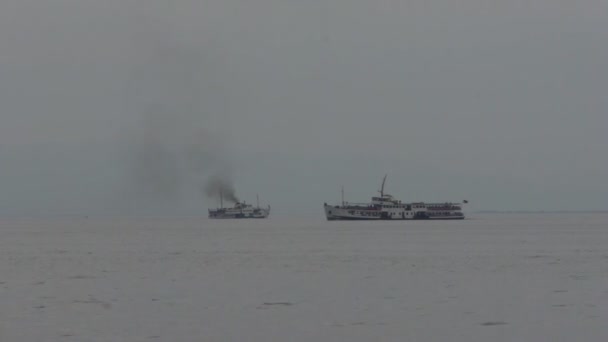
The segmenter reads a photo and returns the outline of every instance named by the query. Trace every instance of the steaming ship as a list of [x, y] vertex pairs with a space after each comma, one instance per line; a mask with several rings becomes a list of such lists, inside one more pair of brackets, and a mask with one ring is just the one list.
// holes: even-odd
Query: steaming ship
[[384, 176], [379, 192], [380, 197], [372, 197], [371, 203], [350, 203], [344, 201], [344, 193], [342, 189], [342, 203], [339, 205], [329, 205], [324, 202], [324, 209], [327, 220], [411, 220], [434, 219], [465, 219], [460, 204], [450, 203], [433, 203], [427, 204], [423, 202], [407, 203], [403, 203], [392, 196], [383, 192], [387, 176]]
[[214, 219], [260, 219], [267, 218], [270, 213], [270, 205], [266, 208], [261, 208], [259, 205], [259, 198], [256, 205], [256, 206], [251, 205], [244, 202], [236, 202], [232, 208], [223, 208], [223, 198], [220, 192], [220, 208], [208, 210], [209, 216], [207, 217]]

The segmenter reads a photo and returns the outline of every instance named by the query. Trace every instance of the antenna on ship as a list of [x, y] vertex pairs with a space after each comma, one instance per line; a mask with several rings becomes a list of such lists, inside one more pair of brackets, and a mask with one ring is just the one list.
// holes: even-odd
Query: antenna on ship
[[387, 176], [388, 175], [385, 175], [382, 182], [381, 188], [379, 192], [380, 192], [382, 198], [384, 195], [384, 189], [385, 183]]
[[341, 186], [341, 197], [342, 205], [343, 207], [345, 202], [344, 199], [344, 186]]

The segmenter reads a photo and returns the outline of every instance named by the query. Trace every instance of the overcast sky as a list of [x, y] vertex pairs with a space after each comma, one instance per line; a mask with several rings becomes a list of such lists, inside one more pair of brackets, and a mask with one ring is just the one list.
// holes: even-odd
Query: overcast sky
[[[199, 144], [202, 162], [229, 174], [241, 198], [254, 202], [256, 192], [279, 213], [322, 213], [322, 203], [338, 201], [344, 184], [348, 201], [365, 201], [375, 193], [384, 174], [389, 173], [387, 191], [405, 201], [471, 201], [470, 209], [519, 210], [608, 209], [608, 2], [602, 1], [361, 0], [296, 1], [292, 0], [3, 0], [0, 9], [0, 215], [72, 214], [203, 213], [217, 202], [203, 197], [199, 180], [210, 172], [208, 166], [190, 168], [186, 150]], [[150, 136], [164, 152], [141, 152]], [[157, 192], [140, 191], [154, 181], [164, 182]]]

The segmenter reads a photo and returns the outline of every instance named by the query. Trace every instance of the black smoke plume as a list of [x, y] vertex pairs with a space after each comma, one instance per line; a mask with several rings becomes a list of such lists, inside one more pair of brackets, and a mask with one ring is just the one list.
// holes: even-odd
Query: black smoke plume
[[204, 187], [204, 192], [208, 197], [217, 199], [220, 198], [229, 202], [235, 203], [239, 203], [233, 183], [230, 179], [224, 176], [215, 175], [208, 178]]
[[217, 61], [204, 52], [177, 44], [169, 40], [155, 45], [134, 70], [129, 95], [133, 111], [140, 115], [133, 137], [136, 142], [134, 165], [132, 175], [138, 197], [147, 201], [175, 202], [200, 194], [201, 188], [204, 195], [217, 199], [221, 195], [227, 202], [237, 202], [227, 144], [227, 133], [221, 129], [226, 114], [225, 101]]

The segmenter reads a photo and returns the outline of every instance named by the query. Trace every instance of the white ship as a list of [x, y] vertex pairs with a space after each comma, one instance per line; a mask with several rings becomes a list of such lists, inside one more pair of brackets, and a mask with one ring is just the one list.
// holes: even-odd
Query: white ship
[[372, 197], [371, 203], [353, 203], [345, 202], [343, 196], [341, 205], [329, 205], [324, 202], [324, 209], [327, 220], [399, 220], [428, 219], [426, 206], [422, 203], [404, 203], [395, 199], [391, 195], [383, 193], [386, 180], [386, 175], [383, 179], [379, 197]]
[[339, 205], [329, 205], [324, 202], [324, 209], [327, 220], [410, 220], [433, 219], [464, 219], [461, 205], [457, 203], [427, 203], [421, 202], [407, 203], [403, 203], [399, 200], [394, 199], [391, 195], [383, 193], [386, 180], [385, 176], [379, 191], [380, 197], [372, 197], [371, 203], [350, 203], [344, 201], [344, 196], [342, 190], [342, 203]]
[[259, 205], [259, 200], [255, 207], [253, 205], [247, 204], [244, 202], [236, 202], [232, 208], [223, 208], [223, 200], [220, 193], [220, 208], [208, 210], [209, 214], [208, 218], [217, 219], [245, 219], [249, 218], [254, 219], [260, 219], [267, 218], [270, 213], [270, 205], [266, 208], [261, 208]]

